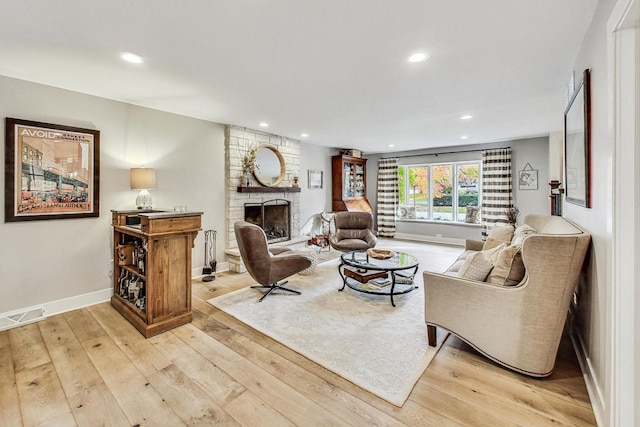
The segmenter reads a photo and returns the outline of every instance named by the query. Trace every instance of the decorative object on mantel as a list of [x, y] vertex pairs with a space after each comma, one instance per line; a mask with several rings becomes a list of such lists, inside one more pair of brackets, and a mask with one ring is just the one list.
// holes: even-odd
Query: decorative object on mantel
[[299, 188], [299, 178], [296, 176], [294, 176], [293, 179], [292, 187], [295, 188]]
[[255, 173], [256, 167], [256, 163], [255, 163], [258, 147], [252, 147], [244, 156], [242, 160], [242, 167], [243, 173], [240, 178], [240, 185], [244, 187], [251, 185], [251, 175]]
[[520, 190], [538, 190], [538, 170], [533, 169], [530, 163], [526, 163], [524, 169], [518, 172], [518, 181]]
[[214, 230], [205, 230], [205, 266], [203, 267], [202, 274], [206, 276], [201, 279], [205, 282], [210, 282], [215, 280], [215, 276], [211, 274], [216, 271], [217, 262], [216, 257], [216, 236], [217, 232]]
[[130, 168], [130, 188], [133, 190], [140, 190], [140, 191], [136, 199], [136, 204], [138, 209], [152, 209], [152, 197], [148, 190], [156, 190], [156, 178], [155, 169], [142, 167], [140, 168]]

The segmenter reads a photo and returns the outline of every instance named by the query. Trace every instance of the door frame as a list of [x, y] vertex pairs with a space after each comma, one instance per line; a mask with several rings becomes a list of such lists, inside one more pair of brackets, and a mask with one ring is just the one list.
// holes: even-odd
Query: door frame
[[613, 167], [612, 223], [613, 229], [612, 266], [612, 287], [608, 290], [609, 308], [607, 371], [608, 376], [605, 409], [606, 425], [617, 426], [640, 425], [640, 408], [636, 408], [636, 400], [640, 399], [640, 371], [636, 365], [640, 351], [640, 292], [637, 288], [639, 269], [637, 262], [640, 252], [640, 183], [640, 128], [636, 118], [640, 116], [640, 31], [638, 27], [638, 17], [640, 13], [640, 0], [618, 0], [613, 9], [607, 24], [609, 50], [608, 61], [611, 102], [610, 115], [614, 140]]

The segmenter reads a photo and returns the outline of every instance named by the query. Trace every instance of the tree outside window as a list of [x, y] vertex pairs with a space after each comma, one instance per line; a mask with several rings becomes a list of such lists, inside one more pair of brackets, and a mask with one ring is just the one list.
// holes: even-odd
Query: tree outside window
[[[479, 207], [479, 166], [476, 162], [471, 164], [457, 164], [458, 175], [457, 180], [458, 185], [457, 194], [458, 198], [457, 202], [458, 210], [458, 214], [457, 221], [466, 222], [479, 223], [478, 212], [478, 208], [473, 211], [468, 207]], [[469, 216], [467, 214], [473, 214], [473, 217]]]
[[398, 167], [398, 182], [399, 200], [398, 219], [425, 220], [450, 222], [479, 222], [476, 215], [471, 221], [467, 217], [467, 212], [474, 214], [479, 209], [471, 210], [466, 208], [473, 206], [479, 206], [479, 181], [480, 161], [466, 162], [404, 166]]
[[452, 195], [453, 189], [453, 164], [432, 165], [433, 173], [433, 204], [434, 206], [432, 219], [438, 221], [451, 221], [454, 219], [453, 210], [453, 199]]

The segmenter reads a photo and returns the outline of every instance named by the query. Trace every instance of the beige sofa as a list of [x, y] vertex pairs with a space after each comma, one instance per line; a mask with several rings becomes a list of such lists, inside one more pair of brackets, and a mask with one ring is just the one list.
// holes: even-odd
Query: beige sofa
[[436, 327], [443, 328], [458, 336], [493, 361], [524, 374], [541, 377], [549, 375], [553, 369], [560, 340], [573, 292], [577, 284], [590, 241], [590, 235], [562, 217], [546, 215], [528, 215], [523, 222], [535, 230], [533, 234], [520, 235], [521, 246], [515, 250], [520, 253], [524, 269], [524, 277], [514, 285], [508, 286], [460, 278], [458, 270], [465, 259], [475, 252], [483, 249], [483, 242], [467, 241], [467, 249], [448, 271], [442, 274], [424, 272], [425, 316], [430, 345], [435, 345]]

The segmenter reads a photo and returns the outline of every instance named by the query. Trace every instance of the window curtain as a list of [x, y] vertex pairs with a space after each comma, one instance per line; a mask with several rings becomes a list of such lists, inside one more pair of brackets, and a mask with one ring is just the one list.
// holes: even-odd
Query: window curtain
[[481, 219], [481, 228], [483, 240], [487, 237], [492, 228], [498, 225], [505, 225], [509, 223], [507, 215], [507, 210], [513, 206], [511, 163], [511, 148], [495, 149], [482, 151], [482, 196]]
[[377, 205], [377, 225], [378, 235], [382, 237], [394, 237], [396, 229], [396, 213], [398, 202], [398, 158], [380, 158], [378, 165]]

